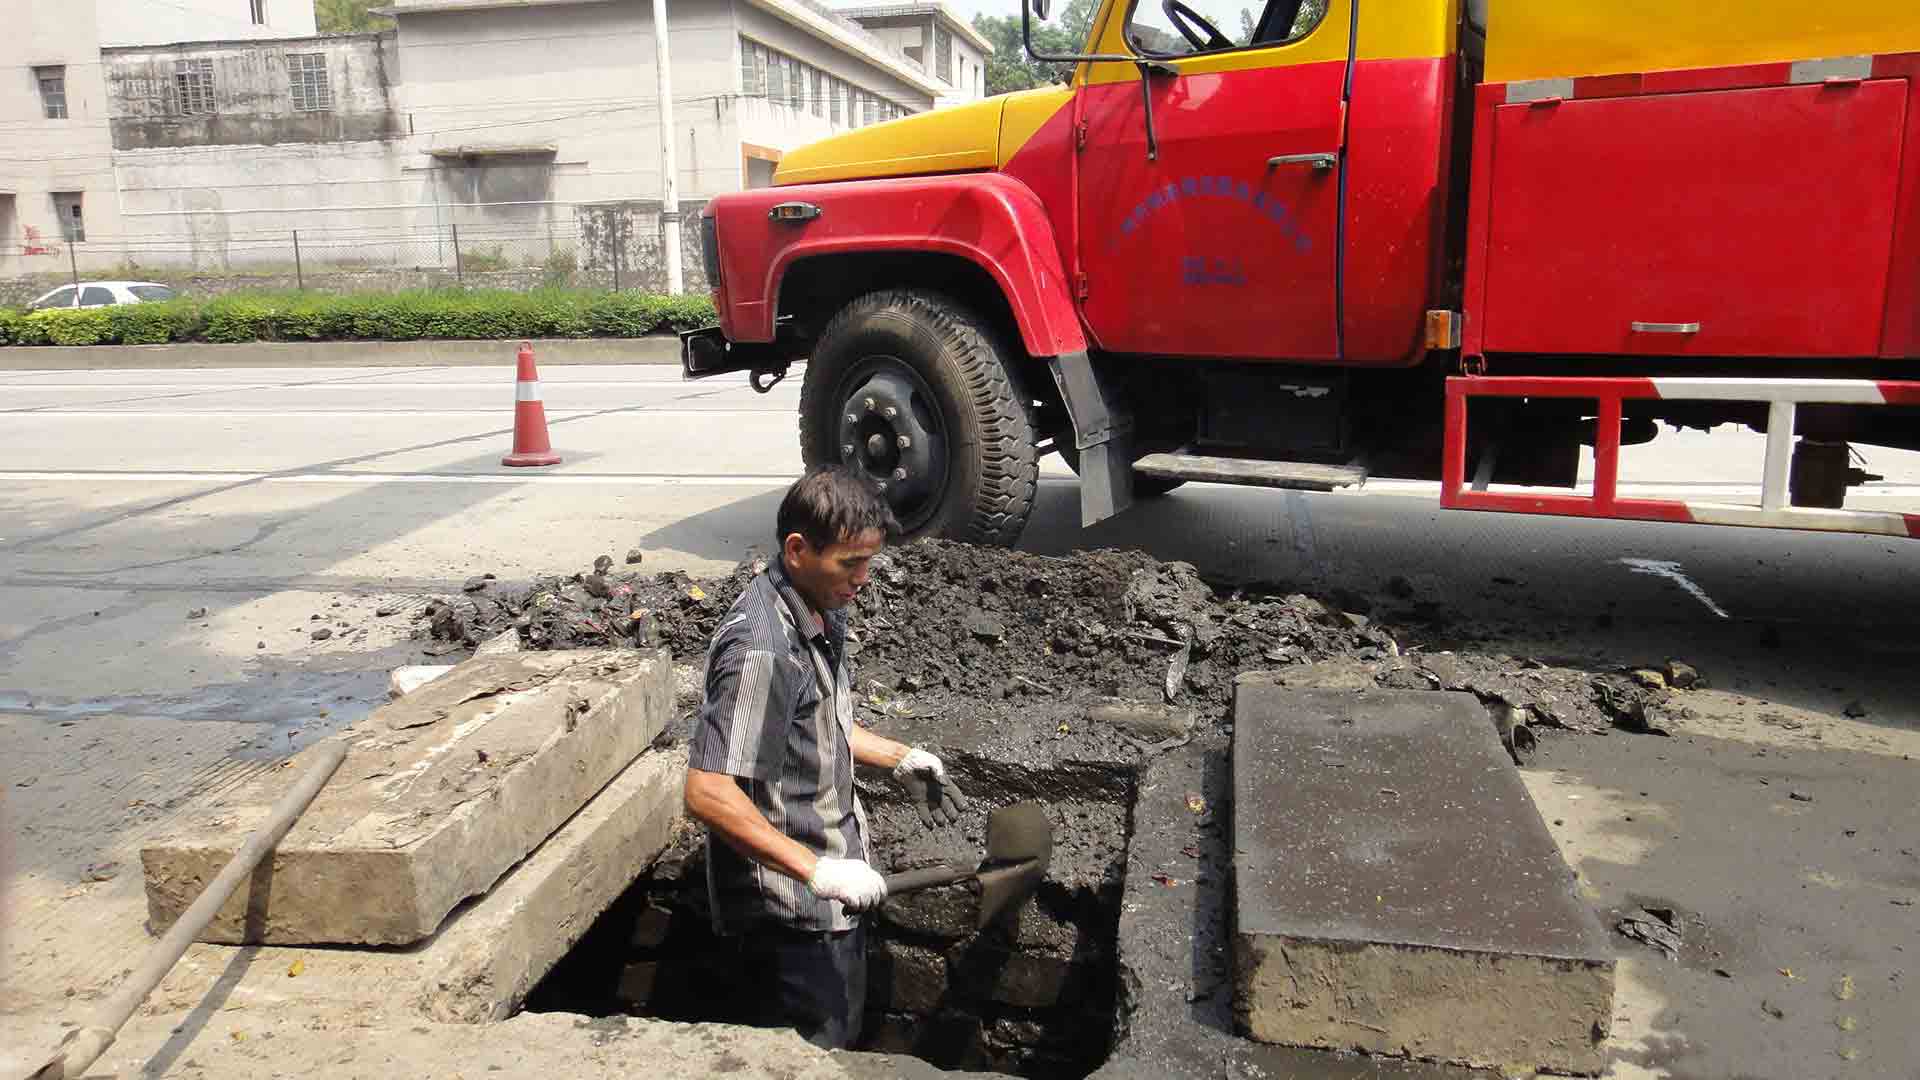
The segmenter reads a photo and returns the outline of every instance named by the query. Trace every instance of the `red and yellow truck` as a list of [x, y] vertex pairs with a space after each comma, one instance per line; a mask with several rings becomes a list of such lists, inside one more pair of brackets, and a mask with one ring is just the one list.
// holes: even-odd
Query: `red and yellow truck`
[[[682, 360], [689, 377], [745, 370], [760, 389], [806, 360], [799, 419], [805, 461], [861, 468], [883, 487], [909, 532], [1009, 545], [1018, 538], [1033, 501], [1038, 457], [1057, 451], [1078, 471], [1087, 524], [1190, 480], [1327, 490], [1378, 476], [1438, 480], [1446, 507], [1920, 535], [1920, 516], [1844, 510], [1852, 443], [1919, 449], [1920, 331], [1920, 6], [1909, 0], [1492, 0], [1232, 0], [1103, 0], [1069, 82], [856, 130], [787, 154], [771, 188], [719, 196], [703, 212], [704, 255], [721, 325], [687, 335]], [[1767, 434], [1761, 502], [1750, 506], [1630, 499], [1617, 492], [1619, 447], [1653, 439], [1661, 426], [1745, 425]], [[1594, 448], [1591, 487], [1575, 487], [1584, 446]]]

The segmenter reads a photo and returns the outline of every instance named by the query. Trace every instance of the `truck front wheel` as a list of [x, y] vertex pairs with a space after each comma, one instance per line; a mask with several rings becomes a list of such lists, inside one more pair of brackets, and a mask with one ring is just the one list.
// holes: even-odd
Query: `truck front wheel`
[[809, 468], [836, 465], [862, 472], [883, 491], [908, 538], [930, 536], [1007, 547], [1017, 542], [1032, 508], [1037, 474], [1034, 427], [1027, 399], [1018, 392], [993, 329], [971, 312], [936, 293], [905, 289], [874, 292], [850, 302], [824, 328], [805, 371], [800, 404], [802, 457]]

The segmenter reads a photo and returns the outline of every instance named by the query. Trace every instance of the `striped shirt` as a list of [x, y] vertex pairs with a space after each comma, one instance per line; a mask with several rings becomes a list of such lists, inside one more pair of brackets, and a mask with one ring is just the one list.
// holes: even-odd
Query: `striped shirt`
[[[772, 826], [820, 856], [865, 859], [865, 818], [853, 787], [851, 683], [845, 660], [846, 620], [843, 611], [817, 617], [777, 561], [744, 589], [716, 631], [709, 650], [704, 698], [692, 737], [689, 766], [732, 776]], [[829, 932], [853, 928], [857, 922], [839, 902], [820, 898], [804, 884], [750, 860], [710, 833], [707, 845], [708, 887], [716, 933], [737, 935], [758, 923], [771, 922], [792, 929]]]

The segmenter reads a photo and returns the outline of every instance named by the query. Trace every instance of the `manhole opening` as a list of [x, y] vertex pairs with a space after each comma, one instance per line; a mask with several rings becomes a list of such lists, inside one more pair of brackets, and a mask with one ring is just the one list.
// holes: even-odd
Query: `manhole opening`
[[[1115, 946], [1135, 783], [1134, 770], [1123, 765], [1071, 763], [1041, 769], [955, 755], [948, 762], [974, 803], [962, 825], [930, 834], [888, 784], [862, 785], [877, 865], [892, 871], [945, 861], [972, 862], [983, 849], [985, 810], [1025, 799], [1042, 800], [1054, 825], [1053, 866], [1031, 900], [978, 931], [976, 894], [964, 884], [897, 896], [870, 922], [867, 1009], [857, 1049], [915, 1056], [942, 1068], [995, 1071], [1048, 1080], [1085, 1077], [1107, 1059], [1114, 1042], [1118, 972]], [[762, 989], [742, 978], [738, 942], [713, 934], [706, 895], [703, 830], [683, 820], [660, 858], [617, 900], [527, 998], [527, 1011], [640, 1016], [680, 1022], [750, 1023]]]

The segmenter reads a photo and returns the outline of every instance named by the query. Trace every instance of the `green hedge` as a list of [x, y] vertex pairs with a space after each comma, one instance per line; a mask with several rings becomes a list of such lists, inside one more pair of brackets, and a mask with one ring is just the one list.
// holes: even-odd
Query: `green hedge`
[[240, 343], [258, 341], [501, 339], [548, 337], [636, 337], [662, 331], [678, 331], [713, 324], [716, 314], [705, 296], [664, 297], [631, 292], [560, 290], [521, 292], [448, 289], [384, 294], [336, 295], [294, 291], [233, 294], [205, 301], [185, 298], [164, 302], [101, 308], [32, 312], [0, 311], [0, 345], [155, 344], [173, 342]]

